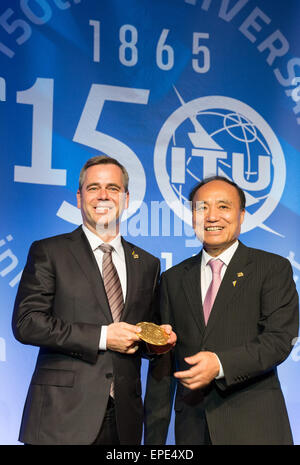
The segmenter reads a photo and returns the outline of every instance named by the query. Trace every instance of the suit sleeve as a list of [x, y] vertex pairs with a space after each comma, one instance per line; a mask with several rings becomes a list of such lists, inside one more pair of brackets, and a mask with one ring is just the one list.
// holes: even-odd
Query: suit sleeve
[[261, 288], [260, 313], [257, 336], [251, 340], [240, 346], [217, 352], [224, 370], [225, 379], [217, 381], [218, 386], [222, 389], [232, 386], [263, 374], [273, 369], [287, 358], [292, 349], [292, 341], [298, 334], [299, 311], [298, 296], [293, 278], [292, 268], [287, 259], [282, 259], [268, 264], [266, 268], [265, 278]]
[[[160, 270], [160, 261], [157, 259], [155, 259], [153, 271], [153, 279], [152, 294], [151, 305], [149, 311], [150, 311], [149, 315], [148, 320], [157, 324], [160, 324], [159, 305], [159, 292]], [[150, 361], [153, 357], [153, 353], [149, 349], [147, 343], [143, 341], [139, 342], [140, 347], [139, 351], [142, 357]]]
[[160, 262], [158, 259], [156, 265], [155, 275], [153, 283], [152, 299], [151, 308], [151, 321], [155, 322], [160, 325], [159, 299], [159, 294], [160, 274]]
[[[176, 381], [173, 375], [175, 362], [174, 351], [172, 350], [165, 354], [154, 357], [149, 363], [146, 391], [144, 403], [145, 413], [145, 432], [144, 443], [147, 445], [163, 445], [166, 441], [171, 416], [173, 400], [176, 386]], [[156, 318], [157, 324], [170, 323], [169, 310], [168, 295], [166, 283], [163, 274], [160, 289], [160, 316]]]
[[54, 308], [56, 285], [55, 265], [50, 258], [43, 241], [39, 241], [32, 244], [22, 276], [15, 301], [12, 324], [13, 333], [17, 340], [23, 343], [41, 347], [56, 351], [93, 363], [97, 360], [101, 326], [83, 323], [64, 321], [54, 313]]

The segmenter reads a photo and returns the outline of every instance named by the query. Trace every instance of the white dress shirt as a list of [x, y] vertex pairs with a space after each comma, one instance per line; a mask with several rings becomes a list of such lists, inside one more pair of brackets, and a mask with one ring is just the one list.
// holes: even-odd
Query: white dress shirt
[[[201, 268], [201, 284], [202, 304], [204, 303], [205, 297], [212, 279], [212, 273], [211, 268], [207, 263], [212, 259], [218, 259], [222, 260], [224, 264], [221, 270], [221, 280], [223, 279], [224, 275], [229, 264], [239, 244], [236, 239], [236, 242], [223, 252], [215, 258], [211, 256], [203, 249], [202, 253]], [[219, 373], [216, 379], [220, 379], [220, 378], [224, 377], [224, 373], [222, 365], [218, 357], [220, 368]]]
[[[113, 240], [108, 243], [115, 249], [112, 252], [112, 260], [115, 266], [119, 276], [120, 281], [123, 294], [124, 303], [126, 298], [127, 282], [126, 263], [125, 259], [125, 255], [122, 243], [120, 234], [118, 234]], [[104, 243], [101, 238], [91, 231], [84, 225], [81, 226], [87, 238], [92, 249], [102, 277], [102, 262], [104, 254], [99, 247], [100, 245]], [[107, 326], [103, 325], [101, 328], [101, 332], [99, 346], [99, 350], [106, 350]]]
[[236, 242], [223, 252], [215, 258], [211, 256], [203, 249], [202, 253], [201, 270], [201, 283], [202, 303], [203, 305], [205, 298], [206, 294], [212, 279], [212, 273], [211, 268], [207, 263], [212, 259], [218, 259], [222, 260], [224, 264], [221, 270], [221, 280], [223, 279], [224, 275], [233, 255], [234, 254], [239, 244], [237, 240]]

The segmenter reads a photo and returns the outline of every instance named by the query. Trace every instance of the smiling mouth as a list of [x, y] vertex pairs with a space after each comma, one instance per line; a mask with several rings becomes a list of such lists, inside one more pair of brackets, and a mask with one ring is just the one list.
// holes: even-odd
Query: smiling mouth
[[114, 206], [110, 205], [100, 205], [95, 207], [96, 213], [100, 213], [101, 214], [106, 213], [114, 208]]
[[218, 231], [223, 230], [223, 227], [219, 226], [212, 226], [208, 227], [205, 227], [205, 231], [209, 231], [207, 232], [214, 231]]

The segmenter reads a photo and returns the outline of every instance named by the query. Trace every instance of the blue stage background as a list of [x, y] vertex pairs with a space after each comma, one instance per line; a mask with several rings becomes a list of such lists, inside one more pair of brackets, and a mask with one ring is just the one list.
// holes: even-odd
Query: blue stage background
[[[18, 444], [18, 431], [27, 390], [38, 349], [15, 342], [11, 330], [11, 317], [15, 295], [30, 244], [37, 239], [69, 231], [82, 222], [75, 199], [80, 168], [89, 157], [101, 153], [116, 157], [127, 167], [130, 177], [131, 207], [121, 229], [127, 238], [160, 258], [163, 270], [198, 252], [200, 245], [193, 235], [187, 195], [194, 184], [208, 174], [222, 174], [236, 181], [245, 189], [247, 197], [247, 214], [241, 239], [247, 245], [277, 253], [290, 259], [297, 285], [300, 272], [299, 220], [300, 210], [300, 48], [299, 33], [300, 1], [248, 0], [2, 0], [0, 7], [0, 153], [2, 196], [2, 220], [0, 228], [0, 380], [0, 444]], [[296, 337], [291, 355], [279, 368], [280, 379], [285, 396], [295, 442], [300, 445], [300, 423], [299, 372], [300, 346]], [[167, 443], [174, 444], [172, 424]], [[147, 362], [143, 362], [143, 378], [145, 382]]]

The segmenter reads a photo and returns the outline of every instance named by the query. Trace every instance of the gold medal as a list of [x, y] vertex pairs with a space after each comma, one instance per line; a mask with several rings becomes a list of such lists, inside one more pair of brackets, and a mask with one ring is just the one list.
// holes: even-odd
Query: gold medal
[[169, 337], [163, 328], [153, 323], [147, 322], [141, 322], [136, 325], [142, 328], [141, 332], [136, 334], [141, 338], [139, 339], [141, 339], [148, 343], [155, 345], [160, 346], [166, 345], [169, 338]]

